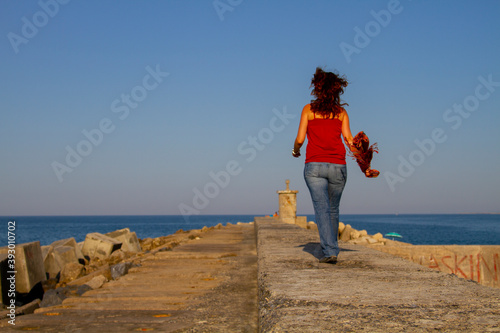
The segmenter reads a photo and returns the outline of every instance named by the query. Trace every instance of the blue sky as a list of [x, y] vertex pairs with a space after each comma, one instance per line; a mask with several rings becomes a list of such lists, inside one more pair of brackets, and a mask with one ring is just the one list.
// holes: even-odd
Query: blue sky
[[246, 0], [194, 1], [40, 1], [3, 1], [0, 7], [0, 65], [2, 97], [0, 101], [0, 215], [201, 214], [270, 214], [278, 209], [277, 191], [285, 188], [285, 179], [290, 179], [292, 189], [298, 190], [298, 214], [311, 214], [312, 204], [302, 176], [304, 156], [297, 160], [290, 156], [302, 107], [310, 101], [310, 79], [317, 65], [346, 75], [350, 83], [343, 97], [348, 104], [352, 133], [364, 131], [380, 148], [371, 165], [382, 172], [378, 179], [366, 179], [353, 160], [348, 159], [348, 180], [341, 204], [341, 214], [500, 212], [500, 178], [499, 174], [500, 110], [500, 1], [250, 1]]

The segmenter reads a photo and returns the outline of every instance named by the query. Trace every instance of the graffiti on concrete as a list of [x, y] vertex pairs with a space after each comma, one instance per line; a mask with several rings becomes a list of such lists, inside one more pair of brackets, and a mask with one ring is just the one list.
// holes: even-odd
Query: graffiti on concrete
[[454, 274], [460, 277], [481, 283], [490, 282], [485, 284], [499, 287], [500, 267], [500, 261], [498, 252], [486, 257], [481, 253], [462, 255], [455, 254], [443, 255], [431, 254], [428, 256], [420, 256], [418, 258], [412, 258], [412, 261], [417, 262], [422, 265], [444, 272]]

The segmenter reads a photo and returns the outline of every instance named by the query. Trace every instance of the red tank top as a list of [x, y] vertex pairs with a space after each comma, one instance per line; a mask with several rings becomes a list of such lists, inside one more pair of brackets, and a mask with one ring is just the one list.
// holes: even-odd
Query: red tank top
[[306, 149], [306, 158], [305, 163], [314, 162], [323, 162], [339, 164], [346, 164], [345, 156], [346, 152], [344, 144], [341, 138], [341, 131], [342, 123], [338, 118], [330, 119], [315, 119], [308, 121], [307, 136], [308, 141]]

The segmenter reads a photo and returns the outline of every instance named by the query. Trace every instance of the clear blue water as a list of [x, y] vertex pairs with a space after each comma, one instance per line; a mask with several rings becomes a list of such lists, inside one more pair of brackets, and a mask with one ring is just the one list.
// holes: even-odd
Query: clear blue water
[[[47, 245], [57, 240], [73, 237], [79, 242], [83, 241], [87, 233], [96, 232], [105, 233], [124, 228], [128, 228], [137, 233], [138, 238], [156, 237], [168, 235], [180, 230], [200, 229], [204, 226], [214, 226], [220, 223], [252, 222], [256, 215], [212, 215], [192, 216], [186, 221], [181, 215], [168, 215], [164, 216], [36, 216], [0, 217], [0, 246], [6, 246], [8, 242], [8, 221], [16, 221], [15, 238], [17, 244], [35, 241], [40, 241], [40, 245]], [[396, 232], [403, 236], [402, 241], [417, 245], [444, 245], [448, 244], [471, 245], [500, 245], [500, 215], [486, 214], [461, 214], [459, 215], [341, 215], [340, 220], [358, 230], [367, 230], [368, 234]], [[314, 216], [308, 214], [308, 221], [314, 221]]]
[[357, 230], [367, 230], [368, 234], [374, 234], [379, 232], [384, 235], [391, 232], [396, 232], [404, 237], [398, 240], [416, 245], [448, 245], [452, 244], [463, 245], [500, 245], [500, 214], [463, 214], [451, 215], [439, 214], [437, 215], [344, 215], [340, 217], [344, 223], [349, 224]]

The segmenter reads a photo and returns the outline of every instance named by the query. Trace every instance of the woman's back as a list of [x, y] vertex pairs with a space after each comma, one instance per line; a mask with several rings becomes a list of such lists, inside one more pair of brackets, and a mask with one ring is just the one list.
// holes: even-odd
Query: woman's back
[[331, 114], [329, 118], [324, 118], [311, 111], [312, 119], [308, 120], [307, 135], [308, 143], [306, 149], [306, 158], [305, 163], [314, 162], [325, 162], [339, 164], [346, 164], [345, 156], [346, 152], [341, 136], [342, 132], [342, 124], [343, 112], [333, 118]]

